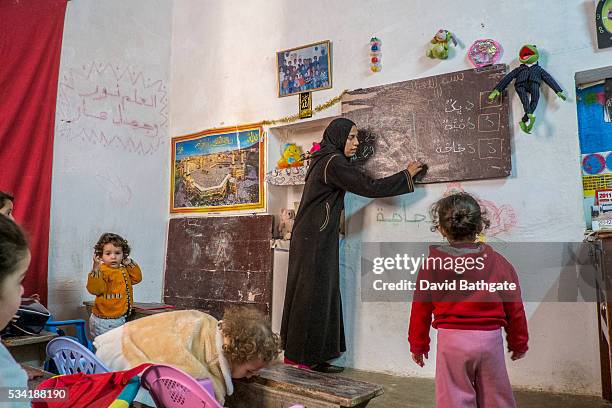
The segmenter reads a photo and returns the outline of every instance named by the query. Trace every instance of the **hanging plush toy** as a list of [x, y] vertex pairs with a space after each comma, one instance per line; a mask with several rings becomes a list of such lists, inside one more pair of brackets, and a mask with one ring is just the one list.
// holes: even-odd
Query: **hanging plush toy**
[[426, 56], [431, 58], [446, 59], [448, 58], [449, 50], [449, 41], [451, 41], [456, 48], [457, 42], [455, 38], [451, 32], [440, 28], [431, 41], [428, 49], [426, 53]]
[[468, 57], [469, 59], [475, 67], [479, 68], [497, 63], [501, 57], [503, 50], [500, 43], [492, 39], [477, 39], [470, 47], [468, 51]]
[[515, 81], [514, 86], [523, 106], [525, 114], [519, 123], [522, 130], [526, 133], [530, 133], [535, 123], [535, 119], [534, 112], [538, 104], [540, 92], [540, 84], [543, 81], [554, 90], [559, 98], [566, 101], [566, 96], [561, 88], [551, 75], [538, 65], [539, 54], [536, 45], [524, 45], [519, 52], [519, 60], [522, 64], [510, 72], [496, 85], [494, 89], [489, 95], [489, 100], [492, 100], [499, 96], [512, 81]]

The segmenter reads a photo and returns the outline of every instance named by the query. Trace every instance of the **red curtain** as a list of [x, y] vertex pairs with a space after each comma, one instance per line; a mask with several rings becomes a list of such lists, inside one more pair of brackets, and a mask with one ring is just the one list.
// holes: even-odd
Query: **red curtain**
[[0, 190], [12, 193], [15, 197], [15, 217], [28, 233], [32, 256], [32, 262], [24, 283], [26, 296], [37, 292], [45, 305], [47, 300], [47, 277], [50, 207], [54, 127], [62, 35], [67, 0], [0, 0]]

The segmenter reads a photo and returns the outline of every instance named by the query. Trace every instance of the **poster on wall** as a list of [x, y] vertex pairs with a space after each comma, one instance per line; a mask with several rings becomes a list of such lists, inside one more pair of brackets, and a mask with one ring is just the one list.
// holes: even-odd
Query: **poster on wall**
[[264, 169], [265, 146], [263, 130], [260, 124], [254, 124], [218, 129], [213, 129], [189, 135], [172, 138], [172, 153], [171, 198], [170, 213], [205, 212], [218, 212], [252, 210], [265, 210]]
[[583, 88], [576, 88], [578, 125], [581, 156], [580, 161], [582, 173], [583, 196], [592, 198], [596, 190], [612, 187], [612, 137], [612, 123], [605, 121], [606, 99], [605, 84], [601, 83]]
[[612, 122], [612, 78], [606, 78], [604, 85], [604, 121], [608, 123]]
[[283, 97], [305, 92], [310, 92], [324, 89], [328, 89], [332, 87], [332, 72], [330, 40], [320, 42], [277, 52], [278, 97]]
[[608, 151], [606, 152], [598, 152], [586, 154], [583, 154], [581, 158], [582, 176], [583, 191], [584, 197], [594, 197], [596, 190], [608, 188], [612, 185], [612, 151]]

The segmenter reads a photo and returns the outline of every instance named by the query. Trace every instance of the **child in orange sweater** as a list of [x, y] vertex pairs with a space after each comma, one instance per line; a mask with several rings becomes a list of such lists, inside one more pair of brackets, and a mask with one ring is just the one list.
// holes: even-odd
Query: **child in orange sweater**
[[131, 311], [133, 303], [133, 290], [132, 285], [139, 283], [142, 279], [142, 274], [140, 268], [133, 260], [129, 258], [130, 250], [127, 240], [114, 233], [103, 233], [94, 248], [92, 271], [88, 274], [87, 290], [96, 297], [92, 313], [90, 317], [90, 333], [93, 338], [124, 324]]

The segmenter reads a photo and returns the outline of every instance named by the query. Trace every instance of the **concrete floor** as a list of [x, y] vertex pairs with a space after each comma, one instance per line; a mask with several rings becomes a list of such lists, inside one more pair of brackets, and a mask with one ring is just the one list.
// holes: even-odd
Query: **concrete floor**
[[[401, 377], [384, 374], [347, 369], [342, 375], [348, 377], [373, 383], [383, 385], [385, 393], [371, 401], [367, 408], [435, 408], [434, 385], [433, 379], [428, 379]], [[514, 394], [519, 408], [612, 408], [612, 404], [598, 397], [579, 396], [568, 394], [556, 394], [541, 392], [515, 390]]]

